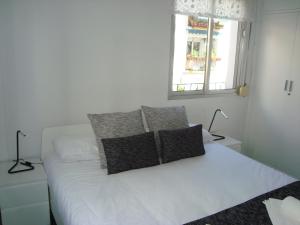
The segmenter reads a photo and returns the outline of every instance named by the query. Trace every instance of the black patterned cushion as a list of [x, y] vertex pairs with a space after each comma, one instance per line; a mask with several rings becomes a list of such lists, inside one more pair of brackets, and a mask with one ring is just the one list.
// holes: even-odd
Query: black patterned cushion
[[90, 119], [93, 130], [95, 134], [98, 146], [100, 158], [100, 163], [102, 168], [107, 168], [105, 155], [101, 140], [103, 138], [114, 138], [123, 137], [140, 134], [145, 132], [143, 123], [142, 118], [141, 110], [137, 110], [135, 111], [125, 113], [121, 112], [112, 113], [98, 114], [88, 114], [88, 118]]
[[153, 132], [149, 132], [143, 134], [126, 137], [118, 138], [102, 139], [102, 141], [107, 161], [107, 166], [108, 174], [113, 174], [125, 171], [158, 165], [159, 161]]
[[158, 132], [160, 140], [161, 146], [161, 154], [162, 162], [165, 163], [181, 159], [198, 156], [205, 154], [205, 151], [203, 143], [202, 130], [202, 125], [198, 125], [193, 127], [173, 130], [163, 130]]

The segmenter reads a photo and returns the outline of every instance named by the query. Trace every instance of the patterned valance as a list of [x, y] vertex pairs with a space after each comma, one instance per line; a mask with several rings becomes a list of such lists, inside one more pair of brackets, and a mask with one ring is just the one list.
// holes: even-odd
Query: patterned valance
[[253, 21], [255, 17], [255, 6], [256, 0], [175, 0], [175, 13], [183, 14], [187, 15], [200, 16], [232, 19], [242, 21]]

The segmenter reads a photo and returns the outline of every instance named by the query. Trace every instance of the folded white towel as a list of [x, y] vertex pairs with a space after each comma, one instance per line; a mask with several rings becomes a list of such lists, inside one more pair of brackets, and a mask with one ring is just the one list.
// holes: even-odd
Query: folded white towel
[[294, 211], [294, 209], [293, 204], [296, 202], [292, 201], [292, 202], [288, 199], [289, 200], [284, 202], [286, 203], [283, 206], [283, 200], [273, 199], [274, 198], [270, 198], [268, 199], [263, 202], [266, 206], [269, 216], [273, 225], [300, 225], [300, 222], [299, 222], [294, 218], [295, 214], [297, 219], [298, 217], [298, 213], [296, 216], [297, 211]]
[[281, 216], [281, 200], [271, 198], [267, 200], [266, 200], [263, 202], [266, 206], [269, 216], [273, 225], [289, 225], [289, 223], [290, 222], [286, 221], [286, 218]]
[[299, 223], [300, 225], [300, 200], [297, 199], [293, 197], [289, 196], [282, 201], [281, 208], [282, 213], [292, 220]]

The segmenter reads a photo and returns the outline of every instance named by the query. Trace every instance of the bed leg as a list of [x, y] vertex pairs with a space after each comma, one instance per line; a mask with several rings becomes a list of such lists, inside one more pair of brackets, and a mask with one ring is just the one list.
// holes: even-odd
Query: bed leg
[[48, 197], [49, 201], [50, 215], [50, 225], [57, 225], [54, 217], [52, 211], [50, 193], [50, 189], [48, 185]]
[[51, 209], [50, 210], [50, 224], [53, 225], [57, 225], [54, 217]]

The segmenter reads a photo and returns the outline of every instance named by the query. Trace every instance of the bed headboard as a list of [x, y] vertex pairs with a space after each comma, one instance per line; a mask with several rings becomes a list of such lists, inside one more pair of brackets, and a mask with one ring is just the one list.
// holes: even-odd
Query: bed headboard
[[56, 127], [52, 127], [43, 129], [42, 134], [41, 156], [42, 159], [44, 159], [48, 153], [53, 151], [53, 140], [59, 137], [64, 136], [82, 136], [87, 137], [94, 136], [94, 134], [92, 128], [90, 124], [80, 124], [76, 125], [72, 125]]

